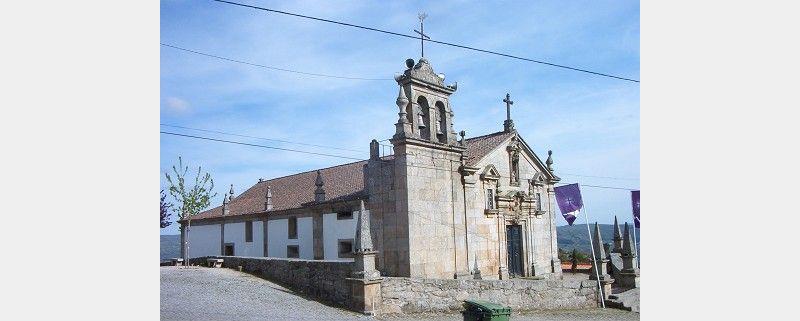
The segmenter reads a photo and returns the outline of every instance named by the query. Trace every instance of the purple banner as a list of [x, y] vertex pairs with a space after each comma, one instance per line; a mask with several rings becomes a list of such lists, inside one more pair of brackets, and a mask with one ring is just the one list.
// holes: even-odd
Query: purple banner
[[636, 190], [638, 191], [631, 191], [632, 203], [632, 208], [635, 228], [639, 228], [640, 226], [640, 191]]
[[579, 210], [581, 210], [583, 206], [580, 190], [578, 184], [573, 184], [555, 187], [555, 194], [558, 206], [563, 216], [570, 226], [575, 220]]

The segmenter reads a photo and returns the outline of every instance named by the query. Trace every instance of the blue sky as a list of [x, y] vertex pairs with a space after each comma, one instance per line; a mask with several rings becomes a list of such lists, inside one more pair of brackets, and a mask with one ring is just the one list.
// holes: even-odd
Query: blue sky
[[[425, 55], [437, 72], [446, 74], [446, 83], [458, 82], [458, 90], [451, 98], [455, 131], [466, 130], [468, 137], [500, 131], [505, 117], [504, 94], [510, 92], [515, 103], [511, 111], [515, 126], [540, 157], [546, 158], [547, 149], [553, 149], [556, 173], [565, 182], [639, 188], [640, 84], [597, 76], [435, 44], [426, 44]], [[306, 76], [243, 65], [161, 47], [160, 106], [161, 123], [357, 150], [362, 152], [355, 152], [270, 142], [162, 127], [161, 130], [367, 159], [369, 140], [390, 138], [397, 117], [396, 82], [334, 79]], [[425, 31], [432, 38], [631, 78], [639, 80], [639, 3], [635, 1], [499, 1], [487, 2], [451, 1], [300, 1], [296, 2], [240, 0], [245, 3], [404, 33], [418, 28], [417, 12], [427, 12]], [[258, 64], [316, 73], [368, 78], [390, 78], [403, 70], [405, 58], [419, 59], [419, 41], [208, 1], [161, 1], [161, 42]], [[348, 160], [161, 135], [161, 187], [167, 186], [163, 174], [180, 156], [192, 166], [201, 166], [212, 174], [220, 196], [232, 183], [237, 194], [264, 178], [270, 178], [350, 162]], [[630, 222], [630, 195], [628, 191], [582, 187], [584, 200], [592, 220], [610, 224], [615, 214]], [[161, 230], [161, 234], [178, 234], [176, 225]], [[572, 176], [576, 174], [625, 178], [613, 179]], [[560, 216], [557, 225], [567, 224]], [[213, 205], [222, 203], [219, 195]]]

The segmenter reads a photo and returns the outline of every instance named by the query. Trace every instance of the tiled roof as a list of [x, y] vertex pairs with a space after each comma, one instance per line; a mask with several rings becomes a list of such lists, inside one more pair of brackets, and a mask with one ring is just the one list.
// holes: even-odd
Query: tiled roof
[[[306, 172], [259, 182], [241, 194], [234, 197], [229, 204], [230, 216], [257, 213], [263, 212], [266, 199], [267, 187], [271, 186], [273, 211], [298, 208], [315, 200], [315, 188], [316, 170]], [[323, 187], [326, 193], [326, 200], [343, 200], [357, 197], [364, 190], [364, 166], [368, 161], [361, 161], [327, 168], [319, 170], [325, 183]], [[222, 207], [221, 205], [196, 215], [193, 219], [209, 218], [222, 216]]]
[[465, 146], [467, 149], [465, 152], [465, 161], [467, 166], [471, 166], [479, 161], [498, 146], [501, 143], [510, 137], [514, 135], [514, 132], [504, 132], [503, 131], [468, 139], [465, 139]]
[[[229, 204], [230, 216], [260, 213], [264, 211], [264, 204], [266, 200], [267, 186], [271, 186], [273, 211], [299, 208], [314, 201], [316, 170], [310, 171], [259, 182], [231, 200]], [[320, 169], [326, 194], [326, 201], [341, 201], [362, 198], [364, 188], [364, 167], [367, 163], [367, 160]], [[472, 165], [485, 156], [514, 133], [498, 132], [465, 140], [467, 166]], [[192, 219], [222, 217], [222, 205], [203, 211]]]

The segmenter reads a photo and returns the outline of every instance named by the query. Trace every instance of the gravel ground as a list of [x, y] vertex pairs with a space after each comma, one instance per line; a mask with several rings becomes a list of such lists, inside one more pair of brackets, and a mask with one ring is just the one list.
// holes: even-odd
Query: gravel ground
[[[366, 320], [371, 319], [401, 321], [408, 320], [463, 320], [461, 314], [384, 316], [372, 318], [303, 298], [276, 284], [248, 274], [228, 269], [161, 267], [161, 320], [168, 320], [333, 320]], [[512, 315], [512, 320], [639, 320], [639, 314], [613, 309], [593, 309], [584, 310], [546, 311]]]

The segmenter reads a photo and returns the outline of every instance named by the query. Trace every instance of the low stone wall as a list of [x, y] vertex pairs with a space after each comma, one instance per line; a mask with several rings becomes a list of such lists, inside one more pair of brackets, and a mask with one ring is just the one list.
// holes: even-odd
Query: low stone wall
[[470, 299], [483, 300], [508, 306], [514, 311], [531, 310], [566, 309], [592, 308], [597, 306], [596, 282], [589, 280], [462, 280], [386, 277], [381, 285], [382, 299], [381, 312], [386, 314], [432, 312], [451, 312], [463, 310], [463, 301]]
[[[259, 276], [302, 294], [327, 303], [347, 308], [350, 304], [350, 298], [352, 293], [351, 284], [346, 278], [350, 277], [352, 269], [352, 262], [316, 260], [289, 259], [262, 257], [247, 257], [213, 256], [224, 259], [223, 268], [237, 269], [240, 265], [243, 271]], [[207, 257], [192, 258], [189, 263], [205, 266]]]

